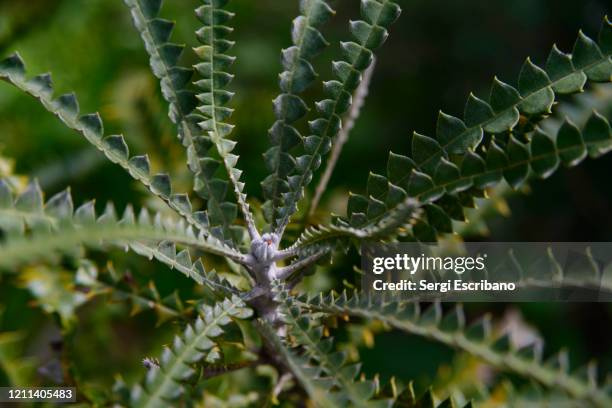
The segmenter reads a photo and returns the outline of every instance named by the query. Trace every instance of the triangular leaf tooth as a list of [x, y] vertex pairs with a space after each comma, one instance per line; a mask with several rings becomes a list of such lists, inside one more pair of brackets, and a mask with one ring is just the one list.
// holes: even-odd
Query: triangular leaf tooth
[[383, 176], [370, 172], [368, 177], [367, 186], [367, 191], [368, 195], [380, 200], [387, 195], [388, 189], [388, 184], [387, 179]]
[[511, 352], [513, 347], [512, 340], [510, 333], [505, 333], [495, 341], [492, 345], [492, 349], [500, 353], [506, 353]]
[[75, 212], [74, 217], [75, 221], [79, 224], [90, 224], [95, 223], [96, 218], [95, 211], [94, 201], [88, 201], [77, 208]]
[[567, 350], [560, 350], [558, 353], [553, 355], [545, 362], [545, 366], [553, 370], [557, 371], [561, 373], [565, 373], [569, 372], [569, 356]]
[[274, 115], [278, 118], [283, 118], [288, 123], [294, 122], [305, 115], [308, 110], [308, 108], [302, 99], [296, 95], [286, 94], [282, 94], [273, 100]]
[[354, 194], [349, 192], [349, 197], [347, 207], [347, 214], [350, 218], [350, 216], [355, 213], [366, 213], [368, 205], [368, 201], [367, 197], [358, 194]]
[[355, 391], [358, 397], [359, 398], [367, 401], [373, 397], [376, 389], [376, 385], [373, 381], [369, 381], [359, 381], [354, 384]]
[[454, 154], [461, 154], [470, 148], [474, 148], [482, 141], [482, 129], [479, 127], [468, 129], [462, 121], [454, 116], [448, 115], [440, 111], [438, 117], [436, 125], [436, 138], [446, 152]]
[[566, 119], [557, 133], [556, 144], [561, 161], [567, 166], [575, 166], [587, 156], [587, 150], [583, 140], [579, 129], [568, 119]]
[[387, 164], [387, 175], [390, 182], [403, 188], [406, 189], [409, 177], [413, 169], [415, 169], [416, 165], [413, 160], [408, 157], [390, 152]]
[[563, 52], [554, 44], [548, 56], [545, 69], [548, 75], [552, 81], [556, 81], [570, 74], [575, 71], [574, 66], [572, 62], [571, 56]]
[[494, 111], [498, 113], [513, 106], [519, 102], [521, 98], [519, 92], [513, 87], [507, 84], [495, 77], [493, 83], [491, 90], [490, 101], [491, 106]]
[[415, 197], [426, 193], [430, 191], [434, 188], [433, 180], [427, 174], [419, 172], [420, 171], [413, 170], [410, 175], [408, 183], [408, 191], [409, 195]]
[[167, 43], [159, 47], [158, 50], [162, 59], [163, 59], [168, 66], [173, 66], [177, 65], [178, 60], [185, 46], [183, 45]]
[[419, 320], [419, 324], [434, 326], [438, 325], [442, 317], [442, 310], [440, 302], [435, 302], [425, 310], [422, 314]]
[[390, 183], [388, 183], [388, 192], [385, 198], [384, 202], [387, 207], [391, 208], [396, 206], [402, 202], [407, 198], [407, 194], [405, 190], [401, 188]]
[[504, 171], [504, 177], [510, 186], [515, 189], [521, 186], [527, 178], [529, 173], [529, 167], [528, 163], [530, 159], [529, 150], [526, 145], [517, 140], [512, 134], [506, 147], [508, 162], [508, 167]]
[[549, 136], [544, 133], [538, 128], [534, 131], [532, 139], [530, 143], [530, 151], [532, 158], [532, 160], [530, 164], [533, 171], [542, 178], [545, 178], [549, 176], [555, 171], [558, 166], [559, 162], [555, 145]]
[[525, 99], [521, 104], [521, 109], [527, 113], [534, 114], [544, 112], [549, 112], [554, 100], [554, 92], [548, 87], [551, 83], [546, 72], [534, 64], [527, 58], [521, 70], [519, 78], [519, 90]]
[[439, 162], [435, 170], [433, 178], [436, 185], [443, 185], [450, 184], [456, 181], [460, 178], [460, 172], [456, 165], [447, 160], [442, 158]]
[[491, 324], [489, 315], [485, 315], [470, 325], [465, 333], [466, 337], [474, 341], [483, 342], [489, 339], [491, 331]]
[[158, 228], [163, 228], [164, 225], [163, 224], [162, 216], [160, 212], [158, 212], [154, 214], [153, 223], [154, 226]]
[[85, 134], [95, 139], [101, 139], [103, 136], [103, 124], [99, 114], [96, 111], [96, 113], [84, 115], [79, 118], [79, 122]]
[[180, 194], [174, 194], [170, 197], [171, 201], [185, 213], [190, 214], [192, 213], [192, 207], [191, 203], [187, 194], [182, 193]]
[[60, 96], [54, 100], [54, 104], [56, 109], [62, 114], [68, 116], [71, 120], [77, 117], [79, 113], [79, 106], [78, 101], [74, 93], [68, 93]]
[[484, 124], [485, 131], [495, 134], [507, 131], [513, 129], [519, 121], [520, 115], [516, 106], [521, 98], [517, 90], [511, 86], [502, 82], [498, 79], [494, 78], [490, 97], [492, 109], [496, 112], [496, 116]]
[[584, 85], [587, 79], [586, 75], [581, 71], [575, 69], [571, 59], [571, 56], [562, 52], [554, 45], [548, 57], [545, 70], [553, 82], [553, 88], [555, 92], [562, 94], [578, 92], [582, 91]]
[[[66, 219], [71, 219], [74, 211], [74, 206], [70, 192], [68, 187], [67, 189], [55, 195], [50, 199], [49, 199], [45, 205], [45, 213], [53, 217], [55, 217], [61, 220]], [[0, 191], [0, 208], [2, 208], [2, 194]]]
[[503, 149], [497, 144], [495, 140], [492, 141], [486, 150], [486, 156], [485, 160], [486, 168], [486, 172], [474, 178], [474, 185], [482, 189], [496, 184], [501, 180], [503, 171], [508, 165], [508, 159]]
[[414, 391], [413, 383], [409, 382], [401, 391], [397, 397], [396, 400], [397, 403], [402, 403], [410, 407], [416, 405], [416, 395]]
[[573, 64], [576, 69], [582, 69], [591, 65], [602, 59], [602, 55], [596, 43], [588, 37], [580, 30], [572, 52], [572, 58]]
[[228, 36], [233, 30], [233, 28], [226, 26], [220, 25], [215, 26], [206, 26], [202, 27], [196, 31], [196, 35], [198, 39], [202, 44], [209, 45], [218, 45], [218, 39], [222, 39]]
[[435, 408], [436, 406], [435, 402], [435, 398], [431, 389], [430, 387], [419, 399], [417, 405], [420, 408]]
[[139, 175], [143, 177], [148, 177], [150, 170], [150, 161], [148, 155], [140, 155], [138, 156], [134, 156], [129, 159], [129, 165], [138, 172]]
[[25, 74], [25, 65], [19, 53], [15, 53], [4, 59], [0, 63], [0, 75], [8, 75], [15, 76], [19, 78], [23, 77]]
[[98, 219], [97, 222], [102, 223], [115, 223], [117, 220], [117, 213], [114, 204], [111, 202], [107, 202], [104, 210], [102, 214]]
[[440, 233], [452, 233], [453, 231], [452, 222], [450, 217], [445, 213], [443, 209], [438, 206], [434, 204], [427, 204], [425, 208], [429, 224], [433, 227]]
[[127, 0], [131, 3], [137, 3], [140, 7], [145, 18], [150, 19], [155, 18], [159, 14], [162, 4], [162, 0]]
[[169, 198], [172, 193], [172, 190], [169, 176], [165, 173], [155, 174], [151, 179], [151, 187], [154, 193], [160, 195], [165, 198]]
[[397, 20], [401, 12], [400, 6], [392, 2], [382, 2], [382, 4], [377, 1], [364, 1], [361, 5], [361, 15], [371, 24], [376, 24], [385, 27], [387, 27]]
[[542, 353], [542, 342], [536, 341], [519, 349], [516, 353], [516, 355], [528, 361], [539, 362], [541, 361]]
[[[234, 128], [234, 125], [230, 125], [229, 123], [217, 122], [216, 131], [217, 134], [222, 138], [227, 136], [231, 133]], [[231, 150], [223, 150], [223, 154], [225, 154], [231, 152]]]
[[457, 304], [452, 310], [444, 316], [440, 324], [440, 328], [445, 331], [452, 332], [458, 331], [463, 329], [465, 324], [465, 315], [461, 304]]
[[112, 156], [122, 161], [127, 161], [129, 156], [129, 149], [122, 135], [113, 135], [104, 137], [102, 141], [105, 147]]
[[574, 376], [582, 381], [588, 385], [591, 389], [597, 389], [597, 365], [596, 361], [590, 361], [589, 363], [581, 367], [574, 372], [573, 375]]
[[173, 261], [176, 257], [176, 248], [175, 244], [171, 241], [163, 241], [158, 244], [158, 251], [163, 255], [167, 257]]
[[354, 86], [360, 81], [361, 77], [361, 73], [354, 68], [351, 64], [345, 61], [332, 61], [332, 70], [334, 74], [339, 80], [345, 84], [345, 89], [354, 89]]
[[204, 211], [198, 211], [193, 213], [194, 218], [195, 218], [198, 223], [199, 224], [205, 227], [207, 227], [209, 224], [208, 214]]
[[135, 216], [133, 206], [129, 203], [125, 208], [123, 214], [121, 218], [121, 223], [124, 225], [131, 225], [135, 224]]
[[437, 408], [455, 408], [456, 406], [452, 398], [453, 397], [449, 397], [443, 401], [439, 404]]
[[493, 112], [491, 108], [486, 102], [481, 99], [477, 98], [474, 94], [470, 94], [467, 101], [465, 108], [464, 119], [465, 123], [468, 127], [472, 127], [480, 124], [489, 120], [494, 116]]
[[609, 59], [603, 59], [602, 61], [589, 67], [584, 70], [584, 73], [589, 80], [593, 82], [598, 82], [609, 83], [612, 76], [612, 61]]
[[457, 193], [457, 197], [462, 206], [468, 208], [477, 208], [476, 204], [475, 199], [481, 196], [483, 194], [479, 194], [480, 189], [475, 188], [471, 189], [472, 190]]
[[192, 263], [190, 254], [188, 250], [184, 249], [176, 255], [176, 259], [177, 263], [189, 269], [192, 267]]
[[432, 138], [414, 132], [412, 139], [412, 157], [419, 166], [422, 172], [433, 172], [440, 158], [445, 157], [446, 155], [439, 143]]
[[224, 24], [234, 16], [234, 13], [219, 8], [219, 5], [210, 5], [206, 4], [201, 6], [196, 9], [196, 15], [200, 21], [204, 24], [209, 26], [220, 25]]
[[[232, 168], [236, 166], [239, 156], [232, 154], [227, 154], [224, 158], [224, 160], [227, 166]], [[239, 176], [235, 177], [238, 178], [239, 178]]]
[[422, 221], [423, 220], [418, 220], [413, 226], [413, 234], [418, 241], [425, 243], [432, 243], [437, 241], [437, 231], [431, 226], [427, 223]]
[[592, 157], [597, 157], [607, 152], [612, 149], [612, 130], [610, 127], [608, 120], [597, 112], [593, 112], [586, 124], [582, 133], [584, 141], [587, 147], [589, 155]]
[[50, 98], [53, 93], [53, 87], [51, 75], [49, 73], [45, 73], [36, 76], [30, 79], [26, 83], [27, 87], [35, 94], [40, 95], [46, 98]]
[[222, 54], [216, 54], [215, 57], [215, 68], [220, 71], [224, 71], [228, 69], [236, 61], [236, 57], [232, 55]]
[[529, 95], [550, 85], [550, 80], [544, 70], [531, 62], [530, 58], [527, 58], [522, 67], [519, 77], [519, 90], [521, 95], [525, 96]]
[[183, 98], [190, 100], [188, 103], [182, 103], [181, 106], [182, 106], [181, 110], [185, 111], [189, 111], [193, 109], [185, 109], [189, 105], [193, 105], [193, 99], [194, 95], [193, 92], [183, 90], [189, 82], [193, 75], [193, 70], [188, 68], [180, 67], [172, 67], [168, 72], [170, 80], [174, 87], [182, 90], [178, 92], [179, 99]]
[[335, 367], [341, 367], [345, 362], [347, 358], [347, 356], [346, 352], [338, 351], [327, 356], [331, 365]]
[[42, 212], [43, 208], [43, 194], [40, 188], [38, 181], [35, 179], [29, 183], [26, 188], [22, 193], [18, 195], [15, 201], [15, 208], [25, 211], [30, 212]]
[[219, 141], [219, 144], [220, 154], [224, 156], [228, 154], [233, 150], [236, 145], [236, 141], [231, 140], [227, 139], [223, 139]]
[[354, 379], [359, 373], [361, 369], [361, 364], [357, 363], [353, 364], [349, 364], [341, 368], [341, 372], [343, 376], [350, 379]]
[[445, 194], [441, 199], [436, 202], [453, 220], [464, 221], [466, 220], [461, 200], [455, 195]]
[[468, 151], [465, 155], [461, 164], [461, 176], [466, 177], [475, 176], [480, 174], [485, 171], [485, 162], [479, 155], [472, 151]]
[[370, 34], [372, 27], [372, 25], [364, 21], [359, 20], [353, 21], [352, 19], [349, 23], [350, 31], [355, 37], [362, 45], [366, 43]]
[[152, 36], [154, 41], [158, 43], [166, 43], [169, 39], [171, 35], [174, 26], [174, 22], [164, 19], [160, 18], [156, 18], [148, 21], [149, 28], [150, 27], [149, 31]]
[[[214, 87], [218, 90], [227, 86], [233, 79], [235, 75], [225, 72], [213, 72], [213, 81]], [[217, 100], [219, 104], [224, 104], [228, 102], [232, 98], [234, 94], [233, 92], [227, 92], [223, 98]], [[217, 93], [214, 94], [217, 96]]]
[[149, 212], [146, 208], [142, 207], [140, 211], [138, 217], [138, 223], [141, 225], [147, 226], [151, 225], [151, 220]]

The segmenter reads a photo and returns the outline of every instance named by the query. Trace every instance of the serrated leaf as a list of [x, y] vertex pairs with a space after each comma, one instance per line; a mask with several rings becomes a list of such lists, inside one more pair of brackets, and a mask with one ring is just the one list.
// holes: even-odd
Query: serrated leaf
[[556, 152], [554, 143], [549, 136], [544, 133], [539, 129], [536, 129], [530, 144], [530, 152], [532, 157], [531, 166], [532, 170], [541, 178], [545, 178], [551, 175], [556, 169], [559, 163], [559, 159], [555, 153]]

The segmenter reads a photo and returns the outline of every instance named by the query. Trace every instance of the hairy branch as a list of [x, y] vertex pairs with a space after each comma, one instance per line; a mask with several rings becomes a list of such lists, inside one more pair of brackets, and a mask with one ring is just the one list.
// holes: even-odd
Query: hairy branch
[[329, 252], [329, 248], [325, 248], [314, 253], [287, 266], [283, 267], [277, 269], [277, 278], [281, 280], [287, 279], [296, 272], [302, 269], [307, 267], [315, 262]]

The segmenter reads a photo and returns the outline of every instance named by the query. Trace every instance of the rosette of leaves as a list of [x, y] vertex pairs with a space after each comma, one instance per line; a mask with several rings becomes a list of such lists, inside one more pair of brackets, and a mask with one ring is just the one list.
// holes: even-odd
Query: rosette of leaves
[[[16, 53], [0, 61], [0, 78], [36, 99], [70, 129], [77, 132], [169, 208], [161, 213], [127, 206], [119, 216], [111, 203], [99, 214], [91, 201], [75, 206], [69, 189], [46, 200], [35, 179], [23, 189], [3, 177], [0, 181], [0, 272], [9, 277], [33, 265], [59, 265], [66, 254], [88, 266], [87, 251], [118, 247], [175, 269], [206, 288], [207, 299], [161, 299], [153, 286], [148, 294], [138, 290], [121, 291], [115, 280], [102, 281], [94, 270], [77, 272], [77, 286], [115, 294], [115, 299], [163, 311], [163, 320], [178, 320], [182, 327], [158, 358], [147, 358], [142, 382], [129, 386], [119, 380], [107, 402], [143, 407], [191, 406], [201, 400], [209, 378], [237, 370], [272, 366], [279, 372], [269, 390], [270, 400], [302, 403], [305, 395], [313, 406], [377, 406], [420, 407], [455, 406], [451, 398], [441, 400], [430, 392], [416, 396], [411, 386], [364, 377], [356, 357], [340, 351], [328, 335], [330, 318], [351, 318], [375, 322], [460, 349], [499, 370], [521, 376], [571, 397], [583, 405], [612, 406], [612, 397], [598, 381], [593, 366], [571, 373], [563, 353], [544, 365], [536, 347], [515, 350], [507, 336], [492, 336], [486, 318], [467, 328], [460, 307], [444, 316], [438, 303], [421, 313], [416, 301], [373, 303], [371, 299], [343, 294], [311, 298], [300, 296], [298, 284], [316, 265], [364, 241], [416, 240], [430, 242], [453, 230], [453, 220], [464, 220], [464, 210], [485, 196], [484, 190], [506, 183], [517, 190], [533, 177], [546, 178], [561, 166], [576, 166], [587, 157], [595, 158], [612, 150], [612, 132], [606, 117], [594, 111], [580, 127], [567, 118], [553, 133], [539, 125], [565, 101], [558, 96], [589, 91], [593, 82], [611, 82], [612, 26], [606, 17], [597, 42], [580, 32], [570, 55], [553, 47], [543, 68], [526, 59], [515, 87], [495, 78], [486, 100], [470, 94], [462, 119], [440, 112], [434, 137], [413, 133], [409, 151], [389, 153], [386, 174], [370, 173], [364, 194], [349, 194], [346, 213], [327, 225], [307, 226], [296, 215], [309, 186], [331, 150], [336, 158], [363, 104], [377, 49], [383, 45], [400, 13], [400, 6], [392, 0], [360, 0], [360, 17], [348, 23], [348, 34], [332, 64], [333, 77], [322, 81], [325, 97], [310, 106], [304, 95], [318, 80], [314, 58], [329, 44], [322, 31], [335, 12], [327, 0], [300, 0], [300, 15], [293, 21], [290, 46], [281, 52], [280, 94], [272, 102], [275, 119], [269, 131], [271, 145], [263, 157], [269, 174], [262, 182], [264, 204], [260, 210], [246, 194], [232, 136], [232, 17], [227, 0], [203, 0], [195, 12], [200, 27], [195, 34], [199, 45], [193, 48], [198, 61], [192, 67], [180, 65], [185, 47], [171, 40], [174, 23], [162, 17], [162, 0], [125, 0], [150, 61], [152, 72], [157, 79], [193, 179], [193, 192], [175, 192], [170, 173], [153, 169], [147, 154], [131, 153], [124, 135], [106, 135], [99, 113], [81, 113], [75, 93], [55, 95], [50, 74], [28, 75], [22, 58]], [[223, 350], [240, 343], [242, 360], [229, 361]], [[289, 240], [288, 226], [302, 233], [294, 242]], [[265, 405], [265, 394], [255, 399]], [[308, 115], [307, 131], [301, 125]]]

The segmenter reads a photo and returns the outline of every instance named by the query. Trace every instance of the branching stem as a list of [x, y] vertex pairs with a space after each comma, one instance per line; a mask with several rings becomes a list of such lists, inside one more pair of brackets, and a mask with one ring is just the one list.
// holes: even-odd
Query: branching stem
[[314, 263], [328, 252], [326, 248], [315, 253], [297, 261], [289, 265], [284, 267], [278, 268], [277, 273], [277, 278], [281, 280], [287, 279], [296, 272], [300, 270], [305, 268]]

